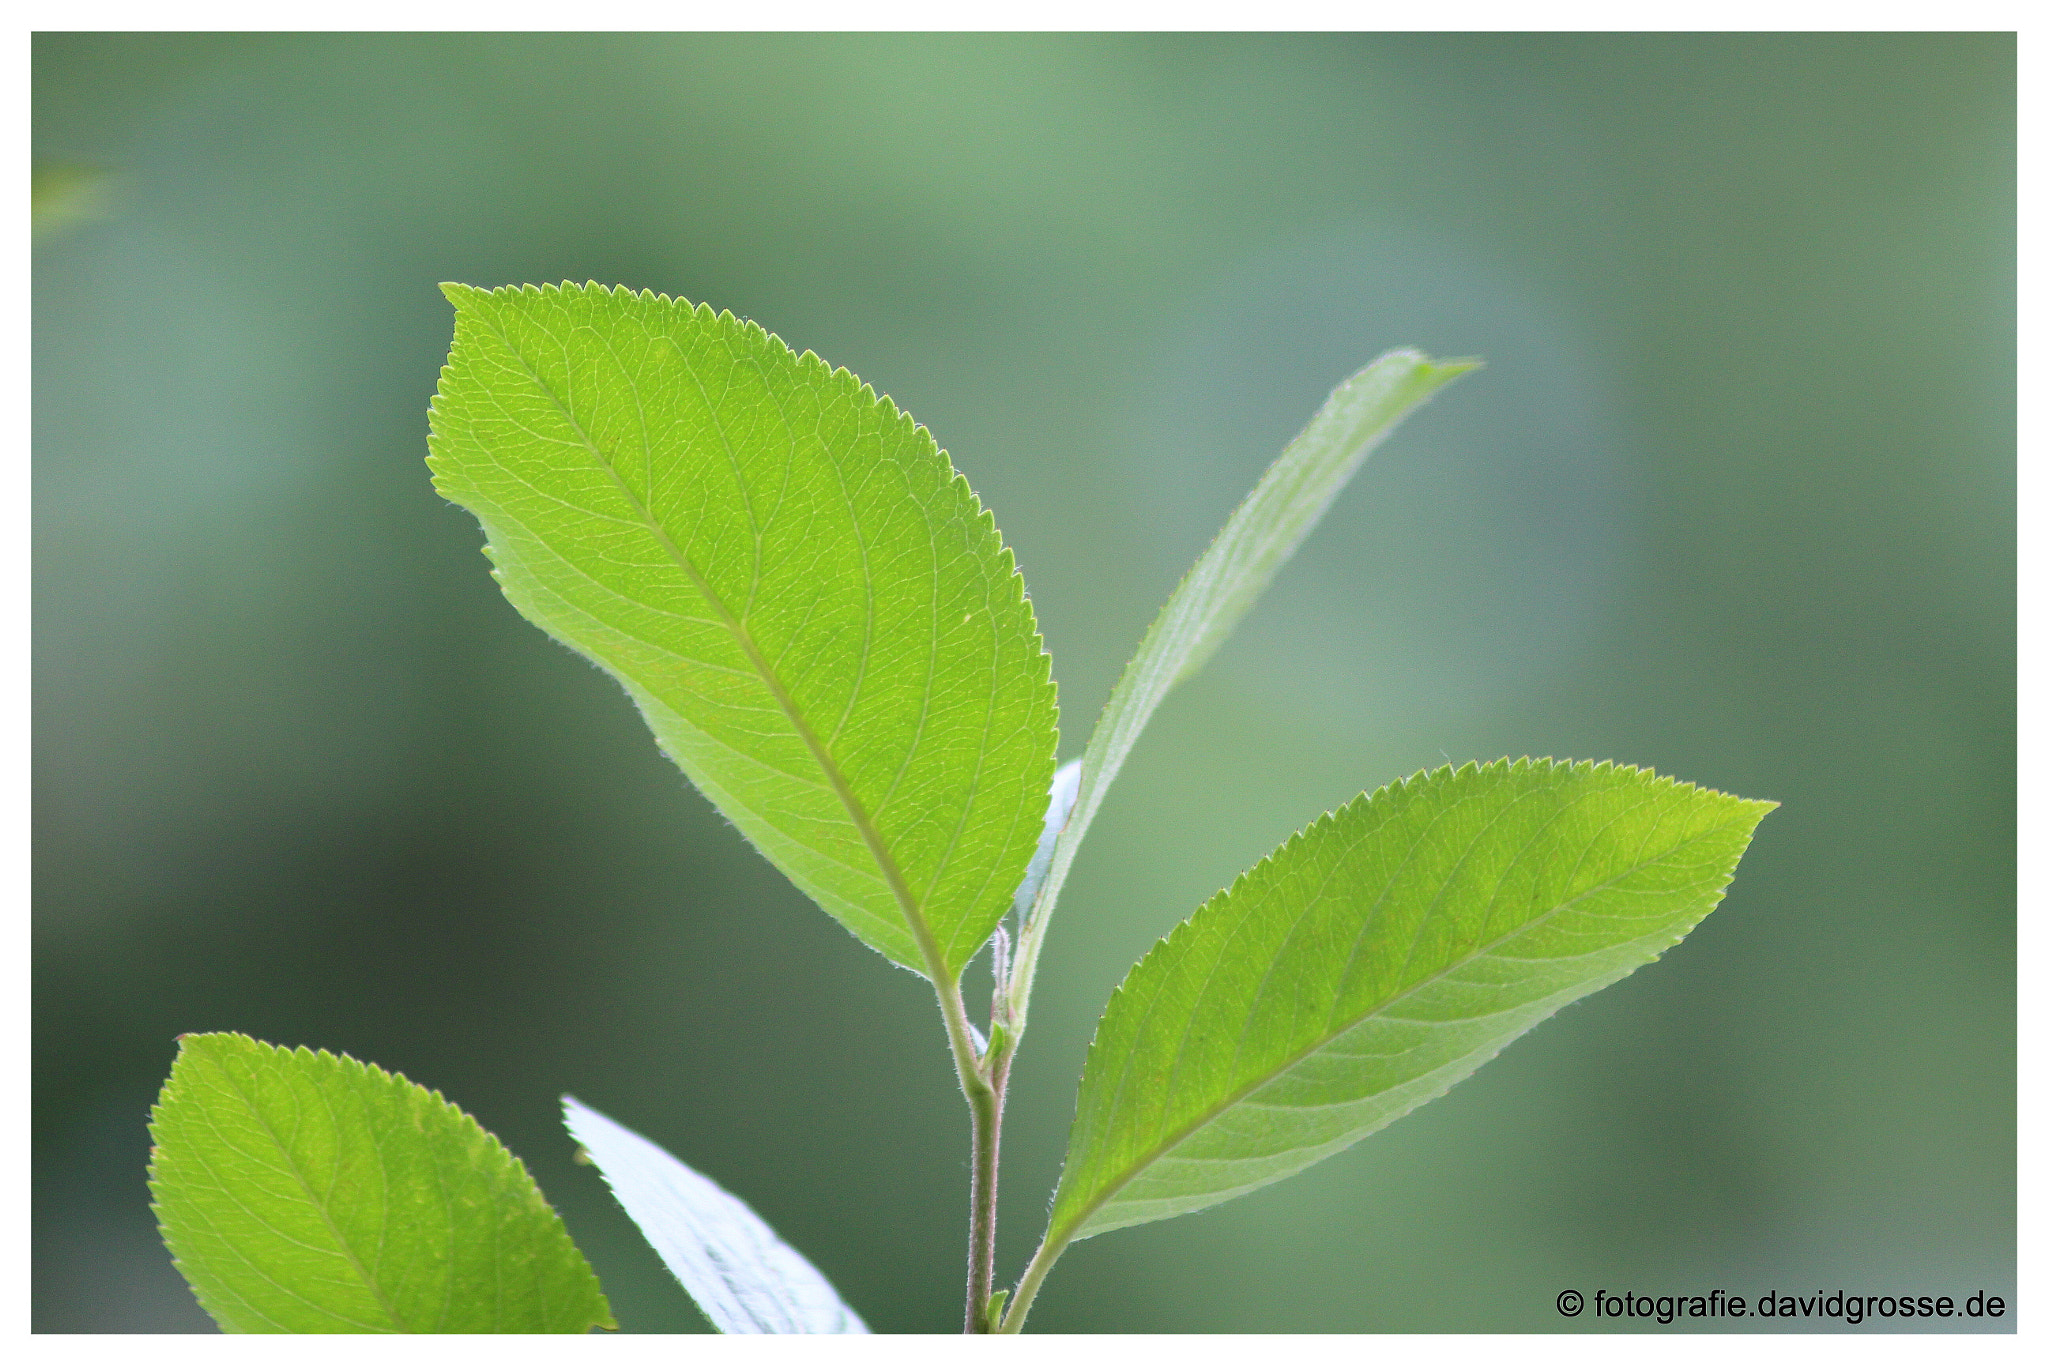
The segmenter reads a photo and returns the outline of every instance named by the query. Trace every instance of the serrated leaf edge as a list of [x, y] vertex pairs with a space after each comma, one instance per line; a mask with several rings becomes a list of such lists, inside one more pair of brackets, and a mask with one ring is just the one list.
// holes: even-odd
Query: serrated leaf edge
[[[344, 1053], [275, 1044], [236, 1031], [211, 1031], [177, 1035], [181, 1056], [185, 1053], [187, 1040], [223, 1039], [247, 1044], [276, 1056], [282, 1055], [293, 1060], [337, 1063], [405, 1095], [416, 1103], [418, 1095], [425, 1095], [447, 1112], [482, 1136], [487, 1153], [503, 1157], [518, 1175], [523, 1177], [531, 1198], [555, 1217], [558, 1225], [562, 1226], [565, 1240], [599, 1292], [600, 1302], [604, 1304], [606, 1318], [592, 1325], [616, 1332], [618, 1326], [587, 1257], [568, 1235], [559, 1213], [548, 1201], [523, 1161], [472, 1115], [448, 1099], [437, 1089], [412, 1081], [402, 1073], [385, 1069], [374, 1063], [364, 1062]], [[146, 1168], [146, 1184], [151, 1196], [150, 1209], [157, 1222], [160, 1237], [172, 1255], [174, 1264], [199, 1298], [198, 1287], [169, 1243], [169, 1233], [160, 1204], [158, 1125], [163, 1108], [162, 1095], [168, 1092], [171, 1077], [167, 1079], [158, 1100], [152, 1103], [148, 1128], [152, 1139], [150, 1158]], [[365, 1284], [381, 1303], [385, 1299], [382, 1290], [365, 1274]], [[313, 1191], [307, 1188], [308, 1199], [313, 1200]], [[398, 1315], [389, 1313], [395, 1323]], [[352, 1252], [348, 1254], [352, 1263], [355, 1259]]]
[[[580, 286], [570, 281], [544, 285], [506, 285], [486, 289], [456, 282], [443, 282], [440, 288], [460, 316], [480, 298], [600, 293], [612, 297], [677, 306], [729, 333], [735, 327], [750, 342], [770, 344], [795, 357], [798, 366], [843, 389], [850, 384], [853, 398], [864, 398], [880, 410], [883, 418], [907, 429], [944, 463], [952, 487], [965, 494], [972, 525], [994, 539], [999, 581], [1007, 581], [1015, 594], [1002, 605], [1022, 607], [1036, 653], [1029, 657], [1036, 675], [1032, 682], [1052, 688], [1050, 707], [1056, 759], [1059, 713], [1058, 690], [1030, 594], [1014, 555], [989, 509], [927, 427], [845, 366], [832, 366], [809, 347], [800, 352], [754, 320], [650, 289], [636, 291], [625, 285], [607, 286], [591, 280]], [[875, 824], [778, 677], [745, 633], [728, 624], [790, 722], [810, 750], [883, 873], [926, 964], [926, 977], [950, 985], [961, 970], [950, 965], [958, 954], [957, 934], [940, 946], [924, 913], [921, 895], [912, 891]], [[720, 599], [703, 587], [699, 573], [650, 516], [643, 516], [671, 556], [713, 604], [730, 616]], [[438, 388], [429, 403], [430, 431], [443, 414], [441, 389], [454, 369], [452, 346], [449, 360], [440, 367]], [[431, 452], [427, 460], [437, 493], [461, 506], [444, 488], [440, 456]], [[963, 969], [1002, 918], [1000, 914], [969, 952], [960, 958]], [[898, 966], [914, 970], [855, 934], [856, 938]], [[694, 730], [687, 719], [664, 707], [677, 722]], [[1012, 831], [1025, 818], [1020, 815], [1012, 820]]]
[[[1741, 797], [1662, 774], [1645, 767], [1606, 760], [1564, 760], [1524, 757], [1422, 769], [1355, 797], [1305, 825], [1182, 919], [1130, 968], [1114, 990], [1100, 1017], [1105, 1018], [1141, 970], [1184, 938], [1198, 916], [1266, 872], [1302, 842], [1342, 817], [1347, 811], [1424, 783], [1449, 782], [1494, 772], [1512, 772], [1539, 768], [1580, 773], [1603, 771], [1648, 776], [1650, 790], [1690, 791], [1762, 808], [1759, 818], [1780, 803]], [[1242, 1087], [1162, 1140], [1145, 1160], [1132, 1162], [1128, 1172], [1063, 1222], [1049, 1227], [1047, 1241], [1080, 1240], [1095, 1234], [1086, 1231], [1088, 1220], [1139, 1174], [1235, 1104], [1318, 1051], [1345, 1030], [1338, 1030], [1295, 1054], [1256, 1081]], [[1734, 876], [1732, 869], [1710, 893], [1702, 918], [1718, 906]], [[1103, 1043], [1099, 1023], [1084, 1060], [1083, 1076], [1089, 1072]], [[1413, 992], [1417, 985], [1382, 1003], [1375, 1012]], [[1051, 1202], [1057, 1210], [1060, 1186], [1056, 1184]], [[1346, 1031], [1364, 1020], [1363, 1016], [1345, 1026]]]

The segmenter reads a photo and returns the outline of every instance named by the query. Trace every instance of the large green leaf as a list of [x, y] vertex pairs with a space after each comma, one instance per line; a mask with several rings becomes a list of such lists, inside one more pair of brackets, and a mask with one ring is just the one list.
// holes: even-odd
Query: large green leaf
[[1022, 581], [987, 512], [926, 431], [848, 372], [792, 350], [756, 325], [667, 297], [587, 286], [484, 290], [448, 285], [456, 311], [455, 342], [432, 408], [431, 463], [439, 491], [479, 516], [504, 593], [529, 620], [614, 674], [637, 703], [663, 749], [771, 860], [858, 937], [900, 964], [936, 978], [956, 976], [1004, 915], [1040, 833], [1057, 736], [1055, 691]]
[[1012, 994], [1012, 1012], [1021, 1019], [1026, 1009], [1045, 917], [1056, 901], [1079, 846], [1107, 790], [1154, 711], [1176, 684], [1198, 670], [1229, 635], [1371, 452], [1409, 414], [1449, 382], [1479, 365], [1471, 360], [1434, 361], [1414, 350], [1390, 351], [1339, 385], [1303, 430], [1276, 459], [1168, 599], [1121, 676], [1086, 746], [1071, 812], [1058, 832], [1049, 867], [1036, 888], [1034, 911], [1041, 923], [1024, 945]]
[[1434, 1098], [1561, 1006], [1623, 977], [1676, 943], [1717, 904], [1758, 821], [1774, 804], [1726, 796], [1626, 766], [1507, 760], [1423, 774], [1357, 799], [1300, 832], [1181, 925], [1134, 967], [1109, 1003], [1087, 1057], [1067, 1164], [1056, 1197], [1048, 1239], [1051, 1244], [1203, 1208], [1297, 1172]]
[[616, 1326], [595, 1276], [522, 1164], [462, 1110], [401, 1076], [330, 1053], [282, 1049], [235, 1034], [187, 1035], [152, 1116], [150, 1186], [166, 1243], [203, 1306], [226, 1331], [257, 1333], [578, 1333]]

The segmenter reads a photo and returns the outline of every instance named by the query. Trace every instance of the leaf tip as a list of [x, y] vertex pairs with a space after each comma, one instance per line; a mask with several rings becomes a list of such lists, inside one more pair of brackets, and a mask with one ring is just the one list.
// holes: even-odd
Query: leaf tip
[[455, 281], [442, 281], [438, 286], [444, 297], [459, 313], [472, 309], [492, 292], [481, 287]]

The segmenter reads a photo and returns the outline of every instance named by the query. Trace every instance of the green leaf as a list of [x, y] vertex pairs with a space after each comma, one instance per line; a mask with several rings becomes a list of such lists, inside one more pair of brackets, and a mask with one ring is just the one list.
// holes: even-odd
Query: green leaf
[[[1036, 916], [1042, 921], [1056, 901], [1077, 850], [1107, 790], [1154, 711], [1173, 687], [1198, 670], [1229, 635], [1371, 452], [1408, 415], [1449, 382], [1480, 365], [1472, 360], [1434, 361], [1414, 350], [1390, 351], [1339, 385], [1305, 428], [1281, 453], [1168, 599], [1121, 676], [1086, 746], [1071, 815], [1060, 828], [1047, 871], [1036, 889]], [[1027, 1006], [1039, 935], [1024, 945], [1012, 997], [1012, 1012], [1021, 1018]]]
[[1201, 1209], [1297, 1172], [1436, 1097], [1561, 1006], [1617, 980], [1673, 946], [1716, 905], [1769, 802], [1742, 800], [1627, 767], [1525, 760], [1434, 771], [1361, 797], [1310, 825], [1195, 913], [1134, 967], [1111, 1000], [1089, 1050], [1068, 1157], [1047, 1234], [1049, 1244]]
[[987, 512], [926, 431], [848, 372], [791, 349], [756, 325], [660, 295], [570, 285], [490, 291], [447, 285], [456, 313], [455, 342], [432, 406], [431, 465], [439, 491], [479, 516], [504, 593], [530, 621], [612, 673], [635, 700], [662, 748], [769, 859], [857, 936], [898, 963], [938, 980], [954, 978], [1005, 914], [1040, 832], [1057, 739], [1055, 691], [1022, 581]]
[[869, 1330], [820, 1272], [744, 1203], [655, 1143], [570, 1097], [564, 1097], [565, 1124], [602, 1173], [616, 1198], [716, 1329], [723, 1333], [864, 1334]]
[[151, 1191], [166, 1243], [202, 1305], [228, 1333], [577, 1333], [616, 1325], [593, 1272], [519, 1160], [459, 1108], [403, 1077], [327, 1052], [281, 1049], [234, 1033], [182, 1036], [179, 1055], [152, 1115]]

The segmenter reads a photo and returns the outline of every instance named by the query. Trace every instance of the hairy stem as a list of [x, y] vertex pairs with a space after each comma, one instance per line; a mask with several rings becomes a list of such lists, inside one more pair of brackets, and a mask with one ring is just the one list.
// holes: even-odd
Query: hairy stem
[[960, 1084], [971, 1105], [977, 1090], [988, 1088], [988, 1080], [983, 1070], [983, 1060], [973, 1039], [957, 978], [936, 975], [933, 980]]
[[1070, 1241], [1070, 1237], [1063, 1236], [1054, 1242], [1051, 1230], [1034, 1255], [1016, 1289], [1008, 1301], [1008, 1308], [997, 1330], [1008, 1335], [1021, 1333], [1024, 1322], [1035, 1296], [1047, 1275]]
[[970, 1240], [964, 1330], [969, 1334], [990, 1332], [986, 1308], [994, 1287], [994, 1264], [1001, 1126], [1009, 1066], [1008, 1055], [992, 1057], [988, 1086], [978, 1095], [969, 1095], [973, 1154], [971, 1186]]
[[957, 977], [947, 976], [933, 980], [961, 1087], [970, 1112], [972, 1160], [967, 1296], [964, 1332], [987, 1332], [985, 1307], [992, 1288], [996, 1201], [996, 1181], [1003, 1093], [1008, 1073], [1007, 1050], [993, 1044], [987, 1056], [976, 1051]]

